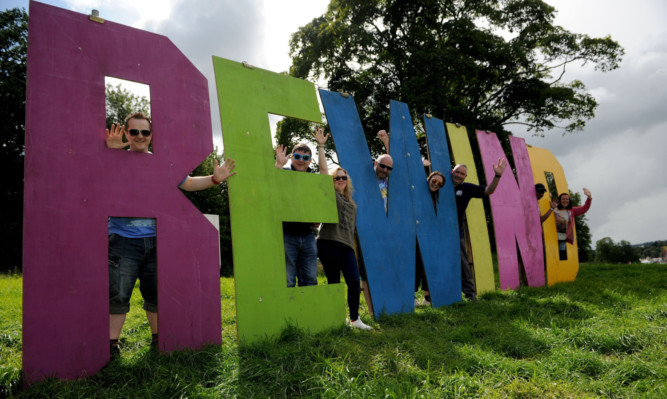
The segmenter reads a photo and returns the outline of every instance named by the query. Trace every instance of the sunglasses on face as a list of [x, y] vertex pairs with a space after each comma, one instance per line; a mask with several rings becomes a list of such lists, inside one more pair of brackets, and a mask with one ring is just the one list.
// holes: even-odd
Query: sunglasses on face
[[302, 160], [306, 162], [310, 160], [311, 159], [311, 155], [306, 154], [302, 154], [294, 153], [293, 155], [292, 153], [292, 158], [298, 161], [301, 160]]
[[130, 129], [128, 132], [130, 136], [136, 137], [137, 136], [141, 133], [142, 136], [147, 137], [151, 135], [151, 130], [150, 130]]
[[435, 185], [440, 188], [443, 187], [444, 183], [442, 183], [438, 180], [431, 180], [431, 183]]
[[348, 179], [348, 177], [346, 176], [338, 176], [334, 177], [334, 180], [337, 181], [347, 181]]
[[392, 171], [393, 169], [393, 167], [385, 165], [386, 164], [380, 163], [379, 162], [378, 166], [389, 171]]

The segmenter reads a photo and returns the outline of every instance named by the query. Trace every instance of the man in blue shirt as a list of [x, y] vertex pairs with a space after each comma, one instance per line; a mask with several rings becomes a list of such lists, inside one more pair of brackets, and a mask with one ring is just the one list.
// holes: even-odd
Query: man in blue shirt
[[[110, 323], [110, 350], [113, 357], [120, 353], [119, 339], [130, 305], [130, 300], [136, 280], [140, 279], [140, 289], [144, 302], [144, 306], [152, 335], [151, 347], [157, 347], [158, 338], [156, 228], [155, 218], [144, 218], [109, 217], [109, 273]], [[150, 143], [152, 139], [152, 121], [142, 112], [135, 112], [127, 117], [124, 125], [113, 125], [106, 132], [106, 146], [112, 149], [122, 149], [129, 147], [130, 151], [150, 154]], [[179, 186], [182, 190], [191, 191], [203, 190], [219, 184], [234, 175], [234, 161], [230, 159], [219, 166], [215, 160], [213, 174], [208, 176], [186, 177]], [[127, 138], [127, 142], [123, 142], [122, 137]]]
[[[287, 287], [302, 286], [317, 285], [317, 247], [313, 228], [319, 223], [299, 222], [283, 222], [283, 229], [286, 267]], [[286, 147], [279, 145], [276, 150], [276, 157], [275, 168], [310, 173], [314, 172], [309, 165], [313, 162], [312, 152], [307, 143], [299, 143], [293, 149], [292, 153], [288, 156]], [[324, 135], [324, 127], [318, 126], [312, 134], [318, 144], [318, 166], [321, 173], [328, 174], [328, 169], [324, 147], [329, 135]], [[291, 163], [289, 167], [285, 166], [291, 158]]]

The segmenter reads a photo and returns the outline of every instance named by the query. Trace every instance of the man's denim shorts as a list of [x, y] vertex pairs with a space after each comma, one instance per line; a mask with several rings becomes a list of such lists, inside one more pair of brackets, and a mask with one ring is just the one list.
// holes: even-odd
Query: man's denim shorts
[[128, 238], [112, 233], [109, 237], [109, 288], [110, 314], [124, 314], [129, 312], [131, 295], [137, 279], [140, 281], [140, 289], [144, 302], [143, 309], [152, 312], [157, 312], [157, 270], [156, 237], [140, 238]]

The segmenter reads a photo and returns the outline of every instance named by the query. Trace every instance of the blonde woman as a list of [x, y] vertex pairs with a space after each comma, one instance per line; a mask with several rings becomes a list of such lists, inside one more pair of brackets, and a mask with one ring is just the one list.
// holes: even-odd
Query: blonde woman
[[353, 186], [346, 170], [338, 167], [333, 173], [333, 183], [335, 189], [339, 223], [324, 223], [319, 233], [317, 240], [318, 255], [323, 266], [329, 284], [335, 284], [340, 283], [340, 275], [342, 271], [348, 290], [347, 300], [350, 314], [349, 325], [354, 328], [370, 331], [371, 327], [363, 323], [359, 316], [360, 278], [354, 250], [354, 236], [356, 225], [356, 205], [352, 198]]

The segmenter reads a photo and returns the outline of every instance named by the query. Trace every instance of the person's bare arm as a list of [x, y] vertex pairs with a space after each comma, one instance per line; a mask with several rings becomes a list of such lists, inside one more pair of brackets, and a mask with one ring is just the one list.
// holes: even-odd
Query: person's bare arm
[[[540, 217], [542, 223], [546, 220], [547, 220], [550, 215], [552, 214], [557, 207], [558, 204], [557, 201], [556, 201], [552, 199], [550, 205], [550, 209], [545, 212], [545, 214]], [[549, 193], [550, 197], [552, 196]]]
[[491, 182], [486, 188], [484, 194], [489, 195], [493, 194], [506, 167], [508, 162], [503, 158], [499, 158], [497, 164], [493, 166], [494, 171], [495, 175]]
[[325, 144], [329, 137], [329, 134], [324, 135], [324, 127], [320, 126], [316, 126], [314, 130], [313, 136], [317, 142], [318, 162], [319, 170], [321, 174], [328, 174], [328, 168], [325, 151]]
[[187, 177], [186, 179], [179, 187], [186, 191], [200, 191], [214, 186], [219, 184], [237, 173], [233, 172], [235, 165], [235, 161], [231, 159], [227, 159], [220, 167], [217, 160], [214, 161], [214, 171], [212, 175], [204, 176]]
[[114, 149], [122, 149], [127, 147], [131, 144], [128, 142], [123, 143], [123, 139], [125, 130], [125, 126], [118, 124], [112, 124], [110, 129], [106, 129], [106, 144], [107, 148]]
[[382, 142], [385, 148], [387, 154], [391, 153], [390, 152], [389, 145], [389, 137], [388, 133], [384, 130], [380, 130], [377, 134], [378, 139]]
[[278, 169], [282, 169], [289, 159], [291, 155], [292, 154], [288, 155], [286, 153], [287, 148], [282, 145], [278, 145], [278, 146], [276, 150], [276, 158], [275, 167]]

